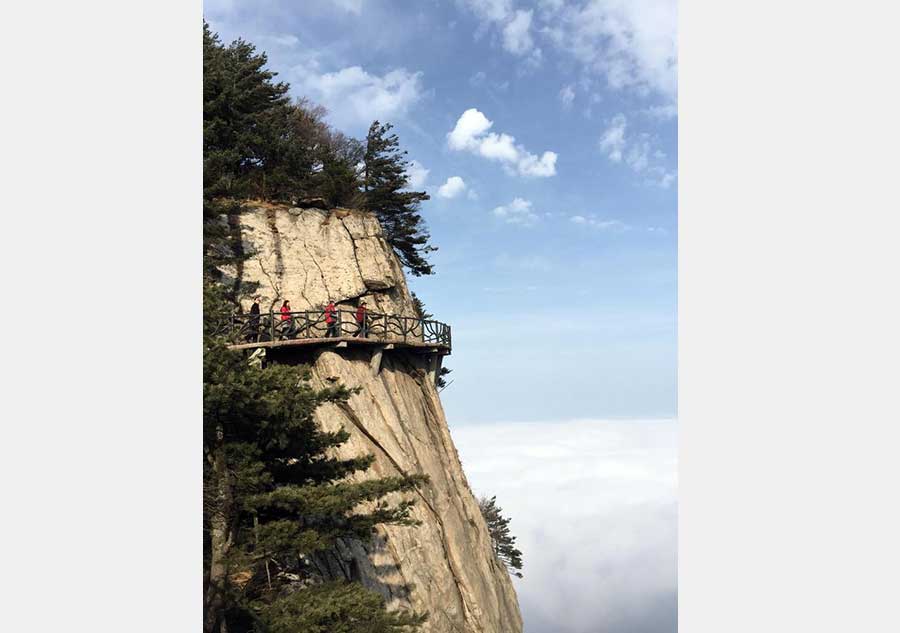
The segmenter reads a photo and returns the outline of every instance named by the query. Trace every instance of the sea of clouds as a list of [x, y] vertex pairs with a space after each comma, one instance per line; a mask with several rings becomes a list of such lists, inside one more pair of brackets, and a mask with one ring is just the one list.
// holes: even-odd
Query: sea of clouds
[[512, 423], [457, 425], [450, 428], [468, 479], [476, 496], [496, 496], [524, 557], [523, 579], [514, 579], [527, 633], [674, 633], [677, 629], [677, 423], [671, 420], [583, 420], [542, 423]]

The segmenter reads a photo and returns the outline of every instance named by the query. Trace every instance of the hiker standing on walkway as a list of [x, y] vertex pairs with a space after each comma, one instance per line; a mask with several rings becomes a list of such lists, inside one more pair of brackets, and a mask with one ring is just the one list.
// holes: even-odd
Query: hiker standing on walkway
[[295, 329], [291, 312], [290, 302], [286, 299], [281, 306], [281, 316], [282, 326], [281, 330], [283, 335], [290, 338], [294, 333]]
[[248, 325], [248, 342], [253, 342], [257, 341], [259, 336], [260, 314], [260, 303], [261, 297], [259, 296], [254, 297], [254, 302], [250, 309], [250, 315]]
[[358, 326], [358, 331], [354, 336], [361, 336], [366, 339], [368, 335], [367, 326], [367, 310], [365, 301], [361, 301], [355, 315]]
[[326, 307], [324, 312], [325, 316], [325, 321], [327, 326], [326, 337], [335, 337], [339, 336], [339, 326], [336, 309], [333, 301], [330, 301]]

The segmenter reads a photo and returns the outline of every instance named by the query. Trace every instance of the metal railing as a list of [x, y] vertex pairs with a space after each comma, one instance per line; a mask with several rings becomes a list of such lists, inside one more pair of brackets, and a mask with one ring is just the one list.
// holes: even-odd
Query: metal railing
[[284, 314], [272, 311], [255, 316], [248, 314], [233, 314], [223, 318], [218, 330], [236, 343], [248, 343], [305, 339], [356, 337], [385, 342], [421, 343], [451, 348], [451, 329], [449, 325], [433, 320], [371, 312], [367, 311], [362, 325], [356, 320], [356, 310], [334, 310], [332, 324], [327, 323], [324, 310], [291, 312]]

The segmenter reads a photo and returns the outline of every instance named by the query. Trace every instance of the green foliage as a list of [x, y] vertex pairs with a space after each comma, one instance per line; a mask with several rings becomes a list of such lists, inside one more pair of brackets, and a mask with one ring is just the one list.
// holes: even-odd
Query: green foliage
[[[305, 558], [333, 546], [338, 538], [370, 538], [377, 524], [416, 525], [411, 517], [412, 499], [388, 502], [386, 495], [409, 492], [428, 479], [424, 476], [388, 477], [355, 482], [347, 480], [348, 475], [366, 470], [373, 462], [371, 454], [347, 459], [334, 458], [333, 450], [350, 439], [347, 431], [326, 432], [319, 428], [312, 414], [325, 403], [344, 403], [352, 392], [339, 386], [315, 390], [307, 381], [309, 372], [288, 366], [273, 365], [264, 369], [250, 365], [242, 354], [229, 350], [210, 324], [204, 336], [204, 538], [207, 575], [217, 568], [218, 585], [209, 589], [220, 596], [215, 608], [228, 614], [229, 631], [256, 630], [268, 620], [273, 630], [393, 630], [418, 620], [409, 615], [384, 613], [379, 597], [360, 588], [334, 585], [290, 591]], [[204, 307], [214, 313], [225, 304], [220, 292], [209, 286]], [[292, 612], [305, 619], [287, 629]], [[303, 628], [321, 621], [332, 629]], [[210, 616], [208, 630], [216, 630], [217, 616]], [[354, 606], [366, 607], [358, 614]]]
[[399, 140], [396, 134], [389, 133], [393, 126], [374, 121], [367, 135], [364, 159], [364, 187], [367, 208], [376, 214], [384, 230], [387, 240], [392, 246], [401, 262], [415, 276], [433, 274], [433, 267], [425, 258], [437, 248], [428, 244], [430, 236], [418, 208], [421, 202], [431, 198], [427, 193], [407, 191], [409, 162], [405, 157], [408, 152], [399, 150]]
[[501, 508], [496, 505], [496, 496], [489, 498], [483, 497], [479, 499], [479, 507], [486, 522], [492, 539], [494, 552], [497, 557], [513, 575], [521, 578], [522, 560], [522, 552], [515, 547], [516, 537], [511, 535], [509, 528], [510, 519], [503, 517]]
[[425, 617], [414, 613], [387, 612], [380, 596], [352, 583], [320, 583], [309, 562], [318, 554], [333, 547], [338, 538], [369, 539], [378, 524], [413, 525], [409, 493], [428, 480], [426, 476], [388, 477], [351, 482], [350, 475], [366, 471], [374, 461], [371, 455], [340, 459], [334, 451], [350, 438], [346, 431], [325, 432], [315, 422], [314, 413], [320, 405], [343, 405], [352, 392], [338, 385], [317, 390], [308, 383], [309, 373], [296, 367], [251, 365], [244, 354], [229, 350], [216, 318], [234, 311], [234, 298], [222, 283], [222, 266], [241, 266], [245, 256], [235, 221], [245, 200], [253, 198], [294, 203], [301, 197], [323, 197], [331, 205], [362, 207], [364, 202], [357, 165], [365, 160], [366, 147], [358, 140], [343, 136], [324, 123], [325, 110], [302, 100], [290, 102], [287, 84], [275, 82], [275, 74], [265, 69], [267, 58], [241, 39], [225, 47], [204, 22], [204, 176], [203, 217], [204, 338], [203, 464], [204, 624], [205, 633], [316, 631], [334, 633], [381, 632], [402, 633], [415, 630]]
[[[428, 244], [430, 238], [417, 206], [429, 198], [428, 193], [407, 191], [409, 165], [390, 124], [373, 123], [364, 143], [334, 130], [325, 122], [325, 109], [303, 98], [291, 102], [288, 83], [274, 81], [277, 74], [266, 69], [267, 57], [241, 38], [225, 46], [204, 22], [204, 134], [204, 214], [206, 229], [220, 238], [228, 231], [219, 220], [222, 215], [239, 211], [239, 200], [258, 199], [294, 204], [305, 198], [322, 197], [327, 205], [370, 209], [376, 214], [401, 263], [414, 275], [433, 274], [426, 256], [436, 249]], [[220, 255], [231, 258], [239, 256], [226, 248]]]
[[396, 633], [414, 630], [426, 620], [425, 616], [400, 612], [387, 612], [384, 607], [384, 599], [379, 595], [365, 590], [357, 584], [347, 583], [332, 583], [312, 587], [302, 592], [296, 592], [273, 602], [264, 619], [271, 633], [295, 633], [301, 631], [305, 633]]
[[365, 198], [360, 188], [361, 178], [357, 167], [363, 160], [365, 150], [363, 142], [336, 132], [330, 132], [327, 141], [322, 147], [320, 153], [321, 169], [312, 175], [313, 190], [330, 205], [362, 209], [365, 205]]
[[269, 167], [265, 163], [277, 147], [277, 128], [287, 126], [290, 109], [287, 84], [273, 82], [276, 73], [263, 69], [267, 61], [265, 54], [257, 54], [253, 45], [240, 39], [227, 46], [223, 46], [216, 35], [210, 32], [208, 25], [204, 22], [204, 65], [203, 82], [204, 104], [204, 197], [240, 197], [251, 192], [253, 183], [259, 180], [258, 173]]
[[411, 297], [413, 302], [413, 306], [416, 313], [419, 318], [426, 320], [433, 319], [433, 314], [428, 311], [423, 301], [417, 296], [415, 292], [411, 292]]
[[241, 38], [225, 46], [204, 22], [204, 200], [253, 198], [293, 203], [304, 197], [324, 197], [329, 204], [349, 206], [358, 201], [360, 181], [355, 169], [363, 154], [361, 143], [332, 130], [324, 121], [325, 109], [302, 99], [292, 102], [288, 95], [289, 84], [275, 81], [276, 73], [266, 69], [267, 57]]

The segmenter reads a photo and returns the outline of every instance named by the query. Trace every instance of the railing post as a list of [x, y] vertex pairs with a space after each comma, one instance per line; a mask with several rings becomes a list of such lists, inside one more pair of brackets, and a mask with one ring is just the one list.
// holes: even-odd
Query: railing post
[[[365, 331], [368, 338], [387, 342], [392, 341], [407, 344], [417, 342], [440, 346], [445, 346], [449, 349], [452, 345], [452, 328], [447, 324], [437, 321], [386, 313], [367, 313], [365, 317]], [[316, 339], [313, 328], [317, 327], [323, 318], [321, 312], [305, 311], [289, 312], [290, 321], [286, 324], [275, 317], [284, 316], [270, 309], [268, 313], [270, 341], [275, 342], [281, 326], [281, 336], [289, 325], [293, 338]], [[247, 339], [252, 343], [255, 337], [257, 343], [261, 342], [266, 328], [262, 322], [265, 313], [260, 315], [259, 322], [255, 328], [251, 328], [250, 319], [247, 315], [224, 313], [220, 316], [215, 316], [215, 330], [217, 334], [230, 332], [232, 340], [236, 335], [240, 341]], [[334, 323], [338, 337], [346, 336], [343, 313], [347, 312], [351, 317], [349, 323], [355, 328], [351, 335], [356, 332], [355, 312], [347, 310], [334, 310]], [[379, 320], [382, 325], [382, 332], [377, 331]], [[300, 327], [305, 329], [305, 335], [300, 332]], [[394, 331], [394, 324], [400, 331]]]

